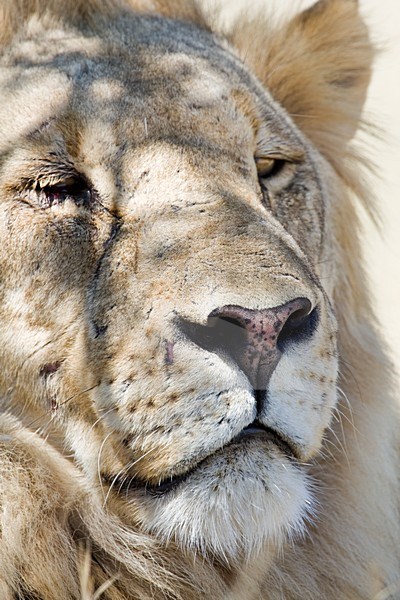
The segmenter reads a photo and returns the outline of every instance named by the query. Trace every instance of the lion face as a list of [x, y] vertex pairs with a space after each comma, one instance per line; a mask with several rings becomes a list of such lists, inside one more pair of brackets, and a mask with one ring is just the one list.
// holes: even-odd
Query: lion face
[[329, 299], [330, 196], [325, 180], [331, 174], [324, 160], [231, 52], [221, 47], [207, 32], [182, 24], [176, 37], [171, 37], [169, 22], [150, 17], [125, 17], [123, 37], [118, 24], [94, 35], [44, 30], [36, 43], [26, 38], [16, 40], [3, 60], [0, 185], [2, 357], [1, 391], [11, 403], [25, 401], [27, 422], [37, 421], [45, 432], [58, 437], [109, 504], [133, 525], [162, 539], [225, 557], [245, 556], [266, 544], [278, 545], [300, 526], [313, 504], [304, 463], [318, 452], [336, 400], [336, 326]]

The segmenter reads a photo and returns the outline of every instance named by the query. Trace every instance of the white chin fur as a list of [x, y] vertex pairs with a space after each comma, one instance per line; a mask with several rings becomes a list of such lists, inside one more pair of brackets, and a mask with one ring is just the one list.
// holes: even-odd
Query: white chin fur
[[213, 554], [231, 563], [239, 559], [248, 558], [258, 552], [267, 544], [280, 545], [295, 535], [303, 533], [305, 519], [312, 513], [312, 497], [307, 477], [300, 467], [294, 464], [275, 447], [251, 443], [226, 449], [204, 462], [186, 481], [164, 496], [153, 498], [146, 498], [142, 504], [142, 527], [164, 542], [173, 541], [183, 548], [198, 551], [203, 554]]

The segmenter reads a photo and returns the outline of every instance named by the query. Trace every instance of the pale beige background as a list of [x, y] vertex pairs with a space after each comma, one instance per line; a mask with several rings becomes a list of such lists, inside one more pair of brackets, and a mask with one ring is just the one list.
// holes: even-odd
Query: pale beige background
[[[381, 209], [383, 225], [380, 235], [366, 220], [365, 241], [365, 252], [372, 286], [376, 294], [376, 308], [380, 322], [391, 347], [393, 359], [400, 371], [400, 0], [359, 0], [362, 12], [370, 28], [374, 40], [384, 49], [376, 63], [366, 109], [368, 116], [381, 127], [385, 138], [383, 142], [371, 141], [371, 148], [380, 178], [371, 180]], [[273, 5], [274, 9], [284, 14], [313, 4], [313, 0], [202, 0], [206, 5], [213, 8], [219, 5], [223, 7], [223, 18], [229, 21], [233, 14], [243, 8], [250, 11], [260, 7]]]

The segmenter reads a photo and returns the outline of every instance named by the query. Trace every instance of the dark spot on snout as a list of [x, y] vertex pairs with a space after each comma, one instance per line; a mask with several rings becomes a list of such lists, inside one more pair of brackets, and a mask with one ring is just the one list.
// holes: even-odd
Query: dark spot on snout
[[100, 325], [94, 322], [93, 325], [94, 325], [95, 333], [95, 338], [97, 338], [105, 334], [108, 328], [108, 326], [106, 325]]
[[166, 365], [172, 365], [174, 360], [174, 356], [173, 352], [174, 346], [175, 343], [167, 340], [165, 342], [166, 348], [165, 361]]
[[61, 361], [57, 361], [55, 362], [46, 364], [41, 368], [39, 373], [41, 377], [47, 378], [50, 375], [56, 372], [61, 366], [62, 362]]

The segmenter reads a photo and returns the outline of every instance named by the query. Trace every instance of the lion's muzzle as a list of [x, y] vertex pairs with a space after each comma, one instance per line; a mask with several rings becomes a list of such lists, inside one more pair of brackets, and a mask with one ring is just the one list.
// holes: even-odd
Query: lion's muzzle
[[200, 325], [186, 322], [182, 324], [185, 332], [192, 341], [202, 348], [220, 355], [227, 355], [234, 361], [247, 377], [255, 391], [265, 391], [272, 373], [289, 344], [298, 344], [311, 336], [317, 324], [318, 316], [310, 301], [306, 298], [297, 298], [282, 305], [267, 309], [259, 310], [250, 309], [239, 306], [229, 305], [213, 310], [209, 315], [207, 325]]

